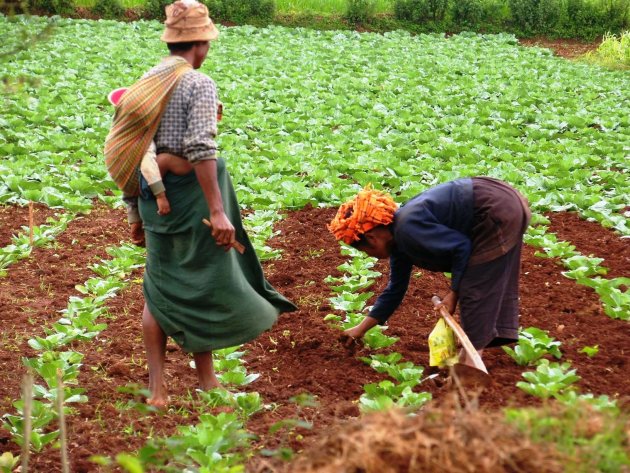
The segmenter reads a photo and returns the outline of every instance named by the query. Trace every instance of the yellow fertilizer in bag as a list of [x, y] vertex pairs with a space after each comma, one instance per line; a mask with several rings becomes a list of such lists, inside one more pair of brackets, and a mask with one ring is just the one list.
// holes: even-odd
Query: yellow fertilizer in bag
[[447, 324], [443, 318], [440, 318], [431, 332], [428, 339], [430, 354], [430, 366], [436, 366], [440, 367], [454, 365], [457, 361], [457, 352], [456, 341], [454, 332]]

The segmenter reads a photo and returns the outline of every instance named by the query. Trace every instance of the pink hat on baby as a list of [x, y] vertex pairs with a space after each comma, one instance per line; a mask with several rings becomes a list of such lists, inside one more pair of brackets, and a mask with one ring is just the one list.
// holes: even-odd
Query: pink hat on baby
[[119, 102], [122, 96], [128, 89], [127, 87], [123, 87], [114, 90], [109, 93], [108, 98], [109, 102], [114, 106], [118, 105]]

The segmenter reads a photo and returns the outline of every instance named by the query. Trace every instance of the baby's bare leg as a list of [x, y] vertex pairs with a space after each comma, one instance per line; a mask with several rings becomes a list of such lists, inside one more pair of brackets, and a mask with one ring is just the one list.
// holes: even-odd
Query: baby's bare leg
[[184, 175], [190, 173], [192, 170], [192, 165], [184, 158], [168, 153], [161, 153], [157, 155], [156, 159], [162, 178], [168, 171], [176, 175]]

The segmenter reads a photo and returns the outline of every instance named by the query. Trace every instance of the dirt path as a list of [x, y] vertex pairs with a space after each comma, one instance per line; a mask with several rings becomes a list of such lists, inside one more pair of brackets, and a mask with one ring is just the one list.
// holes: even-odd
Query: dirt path
[[533, 46], [551, 49], [555, 55], [568, 59], [573, 59], [585, 54], [586, 53], [595, 50], [601, 43], [601, 39], [591, 42], [586, 42], [570, 39], [551, 39], [538, 37], [540, 38], [523, 38], [519, 39], [519, 43], [524, 46]]

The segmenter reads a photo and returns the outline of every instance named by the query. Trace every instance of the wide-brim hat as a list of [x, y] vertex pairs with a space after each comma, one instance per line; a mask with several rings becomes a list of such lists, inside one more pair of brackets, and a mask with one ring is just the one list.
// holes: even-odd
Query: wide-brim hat
[[160, 39], [167, 43], [176, 43], [200, 41], [211, 41], [218, 38], [219, 32], [209, 16], [208, 8], [205, 5], [194, 0], [180, 0], [166, 7], [166, 14], [165, 29]]

